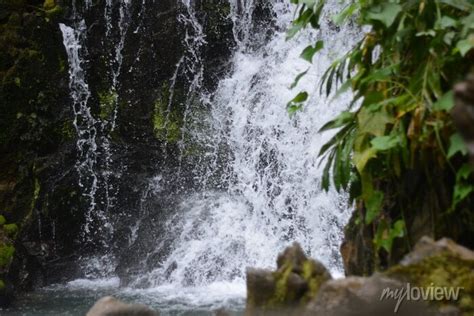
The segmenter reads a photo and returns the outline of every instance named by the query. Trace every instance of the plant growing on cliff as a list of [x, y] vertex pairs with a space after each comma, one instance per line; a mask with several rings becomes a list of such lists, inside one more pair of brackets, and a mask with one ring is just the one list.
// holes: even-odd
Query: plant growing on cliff
[[[472, 168], [467, 165], [466, 149], [450, 118], [449, 111], [454, 106], [452, 87], [455, 82], [464, 78], [474, 64], [474, 0], [424, 0], [402, 1], [357, 0], [349, 4], [336, 16], [332, 17], [332, 23], [341, 25], [349, 21], [356, 21], [359, 25], [370, 26], [370, 31], [344, 56], [333, 63], [325, 73], [320, 84], [320, 93], [338, 95], [352, 88], [353, 99], [347, 110], [322, 127], [321, 131], [337, 129], [336, 134], [321, 149], [320, 156], [326, 158], [322, 186], [327, 190], [331, 181], [337, 190], [349, 189], [352, 197], [364, 211], [359, 219], [359, 224], [373, 227], [374, 243], [377, 250], [384, 249], [390, 254], [395, 238], [404, 236], [407, 231], [404, 212], [412, 201], [408, 197], [406, 180], [412, 170], [420, 170], [424, 181], [418, 184], [430, 188], [447, 185], [449, 205], [443, 209], [442, 196], [419, 197], [437, 200], [442, 213], [463, 212], [461, 205], [473, 200], [474, 185], [469, 180], [472, 176]], [[318, 28], [324, 8], [324, 0], [291, 0], [297, 6], [298, 14], [288, 33], [289, 39], [306, 27]], [[302, 57], [310, 61], [323, 44], [319, 41], [303, 50]], [[307, 97], [306, 92], [301, 92], [297, 97], [298, 104], [291, 103], [289, 109], [290, 113], [300, 107]], [[389, 213], [382, 211], [395, 205], [398, 211]]]

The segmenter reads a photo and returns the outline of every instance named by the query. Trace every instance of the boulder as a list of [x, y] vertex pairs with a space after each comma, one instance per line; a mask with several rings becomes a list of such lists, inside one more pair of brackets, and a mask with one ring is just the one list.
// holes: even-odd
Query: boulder
[[89, 310], [86, 316], [155, 316], [159, 315], [158, 312], [152, 310], [146, 306], [139, 304], [127, 304], [120, 301], [110, 296], [102, 298], [96, 302], [94, 306]]
[[446, 289], [450, 291], [458, 292], [459, 296], [453, 299], [442, 299], [428, 300], [432, 305], [437, 307], [439, 311], [453, 310], [458, 309], [460, 315], [474, 315], [474, 252], [457, 244], [452, 240], [445, 238], [436, 241], [427, 237], [423, 237], [416, 245], [412, 251], [404, 257], [400, 264], [393, 267], [384, 272], [384, 275], [398, 280], [411, 286], [427, 289]]
[[331, 276], [323, 264], [306, 256], [298, 243], [294, 243], [278, 256], [277, 263], [277, 270], [273, 271], [258, 269], [247, 269], [247, 291], [248, 295], [246, 311], [246, 315], [299, 315], [307, 302], [316, 294], [323, 283], [331, 279]]
[[428, 237], [423, 237], [415, 246], [413, 251], [407, 254], [399, 264], [403, 266], [407, 266], [417, 264], [428, 258], [445, 254], [456, 257], [462, 260], [469, 261], [474, 261], [474, 252], [464, 247], [459, 245], [452, 240], [447, 238], [443, 238], [437, 241], [435, 241]]
[[[260, 269], [247, 269], [247, 283], [248, 295], [246, 315], [327, 315], [344, 316], [367, 315], [388, 315], [392, 314], [412, 316], [425, 315], [474, 315], [474, 252], [446, 238], [436, 241], [424, 236], [416, 245], [413, 250], [402, 259], [400, 263], [382, 272], [378, 272], [369, 277], [349, 277], [342, 279], [332, 279], [324, 266], [317, 261], [307, 258], [298, 243], [288, 248], [278, 256], [278, 270], [274, 272]], [[455, 291], [458, 295], [447, 297], [446, 293]], [[439, 291], [443, 291], [442, 296], [437, 297]]]
[[322, 285], [316, 297], [307, 305], [304, 315], [325, 315], [344, 316], [367, 315], [388, 315], [392, 314], [407, 315], [437, 315], [434, 310], [425, 303], [421, 301], [408, 301], [404, 298], [398, 306], [397, 304], [398, 300], [389, 296], [385, 297], [385, 292], [392, 291], [399, 291], [405, 286], [399, 281], [388, 278], [382, 274], [375, 274], [369, 278], [359, 277], [349, 277], [344, 279], [330, 280]]

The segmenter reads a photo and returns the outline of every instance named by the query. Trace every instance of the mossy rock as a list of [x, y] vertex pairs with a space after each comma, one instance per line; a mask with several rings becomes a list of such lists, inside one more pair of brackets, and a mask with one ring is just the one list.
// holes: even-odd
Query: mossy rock
[[15, 254], [15, 249], [13, 245], [4, 243], [5, 244], [0, 244], [0, 271], [3, 270], [7, 269], [11, 262], [13, 258], [14, 252]]
[[104, 120], [109, 119], [111, 118], [114, 112], [118, 102], [118, 95], [115, 91], [109, 90], [111, 91], [107, 91], [99, 92], [98, 95], [100, 109], [100, 113], [99, 114], [100, 118]]
[[15, 224], [7, 224], [3, 226], [3, 229], [6, 235], [11, 238], [14, 239], [15, 239], [18, 232], [18, 226]]
[[459, 289], [459, 300], [446, 300], [432, 301], [431, 303], [440, 307], [447, 305], [455, 305], [465, 315], [474, 315], [474, 252], [460, 246], [448, 239], [443, 239], [437, 242], [427, 238], [423, 238], [417, 245], [414, 251], [407, 256], [400, 264], [389, 269], [384, 274], [392, 278], [408, 282], [413, 286], [423, 287], [424, 288], [437, 287], [453, 289]]
[[160, 95], [155, 102], [153, 116], [153, 130], [156, 138], [167, 143], [177, 143], [181, 138], [181, 129], [183, 122], [183, 114], [180, 107], [176, 106], [176, 100], [179, 100], [179, 94], [174, 91], [173, 95], [167, 84], [163, 84]]
[[273, 272], [265, 270], [257, 270], [249, 269], [247, 272], [247, 290], [248, 294], [247, 303], [247, 315], [258, 314], [263, 311], [275, 312], [276, 311], [280, 312], [284, 311], [288, 314], [298, 314], [310, 300], [314, 298], [322, 284], [331, 279], [330, 274], [322, 264], [312, 259], [308, 259], [299, 245], [296, 243], [278, 256], [278, 269]]
[[44, 9], [46, 10], [50, 10], [54, 8], [55, 6], [56, 8], [56, 1], [54, 0], [45, 0], [43, 6]]

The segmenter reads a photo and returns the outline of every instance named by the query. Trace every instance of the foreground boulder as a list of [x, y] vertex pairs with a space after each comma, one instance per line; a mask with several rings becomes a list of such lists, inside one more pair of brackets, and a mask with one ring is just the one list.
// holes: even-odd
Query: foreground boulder
[[428, 301], [433, 305], [443, 310], [456, 310], [459, 312], [453, 315], [474, 315], [474, 252], [457, 244], [451, 240], [446, 238], [436, 241], [424, 236], [416, 245], [413, 251], [405, 256], [399, 265], [393, 267], [383, 273], [387, 276], [402, 281], [406, 287], [407, 284], [428, 290], [439, 291], [447, 290], [454, 294], [457, 294], [455, 298], [447, 299], [444, 295], [440, 295], [439, 298], [432, 299], [433, 294]]
[[389, 315], [393, 314], [410, 316], [425, 315], [474, 315], [474, 252], [457, 244], [450, 239], [442, 239], [436, 242], [425, 236], [400, 263], [384, 272], [376, 273], [369, 277], [350, 277], [342, 279], [331, 279], [326, 269], [318, 262], [307, 258], [299, 246], [295, 244], [278, 257], [278, 270], [274, 272], [263, 270], [249, 269], [247, 276], [248, 297], [246, 315], [329, 315], [344, 316], [367, 315]]
[[344, 316], [367, 315], [391, 315], [395, 314], [407, 316], [416, 316], [421, 315], [425, 316], [434, 315], [439, 315], [435, 308], [431, 307], [426, 303], [422, 301], [409, 301], [405, 299], [401, 299], [398, 305], [398, 295], [390, 293], [402, 293], [399, 291], [405, 287], [402, 282], [387, 277], [382, 274], [375, 274], [369, 278], [359, 277], [350, 277], [342, 279], [331, 280], [323, 284], [320, 290], [313, 300], [307, 305], [303, 315], [321, 315]]
[[331, 279], [330, 275], [326, 268], [318, 261], [308, 258], [304, 253], [299, 244], [295, 243], [278, 256], [277, 263], [277, 271], [273, 272], [268, 270], [258, 269], [247, 269], [247, 291], [248, 295], [246, 311], [246, 315], [272, 315], [279, 314], [284, 315], [293, 314], [297, 315], [302, 312], [305, 305], [313, 297], [314, 297], [323, 283]]
[[89, 311], [85, 316], [159, 316], [158, 312], [154, 311], [147, 307], [143, 305], [137, 304], [127, 304], [120, 301], [112, 297], [108, 296], [102, 298], [98, 301], [95, 304]]

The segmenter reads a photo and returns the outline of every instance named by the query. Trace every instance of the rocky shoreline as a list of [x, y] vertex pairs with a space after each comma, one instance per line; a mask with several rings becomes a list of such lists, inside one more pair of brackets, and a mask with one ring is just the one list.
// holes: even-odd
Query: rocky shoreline
[[[314, 316], [327, 315], [344, 316], [367, 315], [393, 315], [416, 316], [420, 315], [461, 316], [474, 315], [474, 252], [446, 238], [436, 241], [424, 236], [410, 252], [396, 265], [384, 271], [377, 272], [368, 277], [350, 276], [338, 279], [333, 279], [323, 264], [316, 260], [307, 257], [299, 244], [295, 243], [278, 255], [276, 271], [253, 268], [247, 269], [247, 301], [245, 311], [245, 316]], [[158, 315], [158, 312], [139, 304], [126, 304], [111, 297], [103, 297], [92, 307], [86, 316], [114, 316], [125, 315], [148, 316]], [[214, 311], [214, 315], [229, 315], [224, 310]]]
[[[457, 244], [449, 239], [442, 239], [436, 242], [425, 236], [416, 245], [412, 251], [398, 264], [385, 271], [377, 272], [368, 277], [349, 276], [341, 279], [332, 279], [322, 264], [315, 260], [307, 258], [298, 244], [288, 247], [278, 258], [278, 269], [274, 271], [248, 269], [247, 286], [248, 293], [246, 315], [387, 315], [396, 313], [400, 315], [471, 315], [474, 311], [474, 252]], [[459, 298], [448, 300], [441, 294], [433, 295], [445, 289], [459, 290]], [[435, 292], [426, 294], [428, 299], [421, 298], [420, 291]], [[408, 296], [414, 293], [417, 297]]]

